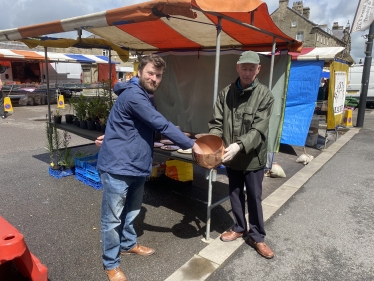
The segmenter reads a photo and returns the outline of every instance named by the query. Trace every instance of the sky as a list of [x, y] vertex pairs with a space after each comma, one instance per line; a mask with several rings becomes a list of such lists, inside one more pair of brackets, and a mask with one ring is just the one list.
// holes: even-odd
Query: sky
[[[57, 1], [47, 0], [20, 0], [8, 1], [2, 0], [1, 7], [0, 30], [13, 28], [79, 16], [104, 11], [111, 9], [147, 1], [137, 0], [62, 0]], [[303, 5], [310, 8], [310, 15], [309, 20], [317, 24], [326, 24], [331, 29], [334, 22], [338, 22], [339, 25], [345, 27], [348, 22], [352, 24], [359, 0], [336, 0], [332, 1], [320, 0], [304, 0]], [[351, 34], [352, 40], [352, 46], [351, 55], [357, 64], [361, 58], [364, 62], [365, 40], [364, 35], [368, 34], [368, 30], [361, 32], [355, 32]], [[268, 9], [270, 14], [278, 8], [279, 4], [278, 0], [263, 1], [268, 4]], [[289, 8], [296, 1], [289, 0]], [[90, 33], [84, 32], [83, 37], [88, 36]], [[75, 33], [70, 33], [70, 37], [76, 37]], [[61, 35], [56, 37], [66, 37]]]

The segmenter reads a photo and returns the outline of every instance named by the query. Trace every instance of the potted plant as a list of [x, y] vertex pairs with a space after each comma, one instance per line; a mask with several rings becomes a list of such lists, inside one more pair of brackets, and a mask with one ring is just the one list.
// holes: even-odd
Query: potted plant
[[[68, 103], [69, 105], [69, 113], [67, 114], [65, 114], [65, 119], [67, 124], [73, 124], [73, 122], [74, 114], [72, 114], [70, 113], [73, 106], [72, 107], [72, 102], [70, 99]], [[74, 100], [73, 101], [74, 103]]]
[[100, 95], [99, 96], [100, 102], [97, 109], [97, 114], [99, 118], [99, 125], [97, 125], [97, 130], [101, 130], [102, 133], [105, 133], [106, 126], [110, 111], [113, 105], [113, 99], [109, 85], [110, 85], [110, 80], [105, 81], [104, 79], [102, 82]]
[[61, 154], [60, 153], [60, 158], [58, 162], [58, 164], [61, 170], [63, 170], [70, 169], [74, 167], [74, 158], [69, 147], [68, 148], [70, 141], [71, 137], [68, 133], [67, 131], [63, 131], [63, 135], [62, 139], [61, 144], [63, 148]]
[[87, 100], [85, 96], [81, 94], [80, 97], [75, 100], [74, 107], [76, 114], [80, 122], [80, 127], [83, 129], [87, 129]]
[[60, 160], [62, 151], [60, 149], [62, 145], [60, 133], [57, 128], [55, 124], [50, 124], [46, 121], [46, 134], [47, 138], [46, 143], [46, 147], [45, 147], [48, 151], [50, 159], [50, 164], [49, 166], [50, 174], [56, 175], [58, 174], [52, 171], [54, 170], [60, 170], [59, 162]]
[[75, 154], [72, 153], [69, 145], [71, 138], [67, 131], [63, 131], [62, 135], [57, 129], [55, 124], [50, 124], [46, 121], [46, 133], [47, 139], [46, 144], [46, 148], [48, 151], [50, 159], [49, 172], [50, 175], [56, 178], [59, 178], [75, 174], [74, 168], [74, 164]]
[[95, 123], [98, 118], [98, 112], [100, 108], [101, 104], [101, 100], [99, 96], [97, 97], [91, 98], [88, 103], [87, 110], [88, 119], [87, 120], [88, 129], [91, 130], [96, 130], [96, 125]]
[[104, 135], [106, 129], [107, 117], [103, 117], [99, 119], [101, 127], [101, 131]]
[[62, 118], [62, 116], [60, 112], [60, 109], [56, 109], [55, 114], [53, 114], [54, 123], [57, 124], [61, 124]]

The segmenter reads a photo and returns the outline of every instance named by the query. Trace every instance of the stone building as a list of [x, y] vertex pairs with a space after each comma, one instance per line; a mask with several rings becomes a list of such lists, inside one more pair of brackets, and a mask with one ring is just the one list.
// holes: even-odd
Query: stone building
[[289, 8], [289, 0], [279, 0], [279, 6], [271, 15], [273, 21], [285, 34], [296, 39], [303, 42], [303, 47], [345, 47], [346, 49], [337, 55], [337, 58], [341, 58], [353, 64], [353, 60], [350, 55], [351, 46], [350, 27], [349, 22], [344, 29], [343, 26], [339, 26], [338, 22], [335, 22], [331, 30], [326, 24], [316, 24], [309, 19], [310, 13], [310, 8], [303, 5], [303, 1], [298, 1], [293, 3], [291, 8]]

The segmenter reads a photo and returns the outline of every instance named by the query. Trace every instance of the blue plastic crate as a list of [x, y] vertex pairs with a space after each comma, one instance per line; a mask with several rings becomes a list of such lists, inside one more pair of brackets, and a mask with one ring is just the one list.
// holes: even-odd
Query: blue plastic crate
[[75, 178], [85, 184], [85, 179], [86, 179], [84, 175], [77, 173], [75, 174]]
[[63, 170], [55, 170], [50, 167], [49, 168], [49, 174], [57, 179], [68, 176], [73, 175], [74, 175], [74, 168], [67, 169]]
[[85, 184], [90, 186], [97, 190], [101, 189], [102, 187], [102, 183], [100, 182], [96, 182], [88, 178], [85, 179]]
[[81, 173], [76, 173], [75, 175], [76, 179], [85, 184], [86, 185], [90, 186], [97, 190], [101, 189], [102, 187], [102, 186], [101, 182], [97, 182], [90, 179], [85, 176], [80, 174]]
[[89, 162], [86, 162], [86, 167], [85, 167], [87, 171], [89, 171], [95, 174], [98, 174], [97, 163], [97, 161], [93, 161]]
[[100, 182], [101, 181], [99, 173], [96, 171], [88, 170], [87, 168], [85, 175], [88, 178], [96, 182]]
[[95, 163], [97, 162], [98, 154], [94, 154], [96, 155], [91, 155], [84, 157], [79, 158], [75, 158], [74, 161], [76, 167], [79, 167], [83, 169], [87, 169], [86, 168], [87, 163]]
[[75, 168], [75, 174], [79, 174], [83, 176], [85, 175], [86, 170], [81, 168], [77, 166]]

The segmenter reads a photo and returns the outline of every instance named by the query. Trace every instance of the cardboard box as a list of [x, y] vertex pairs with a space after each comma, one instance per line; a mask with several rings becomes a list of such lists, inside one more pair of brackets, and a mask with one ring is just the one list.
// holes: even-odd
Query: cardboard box
[[152, 163], [152, 169], [151, 178], [157, 178], [165, 174], [165, 164], [156, 163]]
[[309, 134], [311, 135], [318, 134], [318, 127], [310, 127], [308, 133]]

